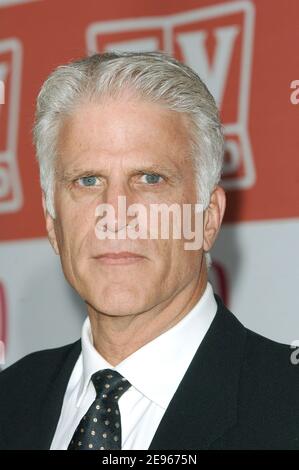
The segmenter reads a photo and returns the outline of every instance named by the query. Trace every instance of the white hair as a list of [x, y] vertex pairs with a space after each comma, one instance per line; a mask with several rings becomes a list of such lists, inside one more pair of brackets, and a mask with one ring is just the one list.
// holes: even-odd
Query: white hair
[[[54, 199], [56, 147], [61, 126], [64, 118], [72, 114], [81, 102], [88, 100], [94, 101], [107, 96], [116, 98], [128, 90], [133, 91], [137, 96], [165, 106], [171, 110], [184, 113], [188, 116], [190, 124], [189, 129], [198, 200], [203, 205], [204, 209], [208, 208], [211, 193], [220, 180], [223, 162], [224, 142], [222, 129], [216, 104], [207, 87], [192, 69], [163, 52], [126, 52], [122, 53], [113, 52], [109, 53], [96, 54], [59, 66], [52, 72], [44, 83], [37, 98], [36, 115], [33, 133], [40, 170], [41, 186], [44, 192], [47, 210], [51, 216], [55, 217]], [[209, 256], [206, 252], [208, 268], [211, 262]]]

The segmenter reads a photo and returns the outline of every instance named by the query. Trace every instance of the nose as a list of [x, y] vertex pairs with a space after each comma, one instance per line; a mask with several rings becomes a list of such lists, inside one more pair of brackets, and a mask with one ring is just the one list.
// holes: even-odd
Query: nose
[[101, 203], [97, 208], [97, 215], [101, 218], [98, 222], [106, 232], [120, 232], [126, 228], [133, 216], [127, 216], [127, 210], [130, 204], [134, 203], [132, 192], [129, 187], [126, 181], [122, 179], [111, 179], [108, 183], [105, 191], [101, 198]]

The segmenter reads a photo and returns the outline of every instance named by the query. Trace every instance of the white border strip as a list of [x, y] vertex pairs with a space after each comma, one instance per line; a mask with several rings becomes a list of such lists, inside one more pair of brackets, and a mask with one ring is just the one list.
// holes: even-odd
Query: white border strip
[[42, 1], [40, 0], [0, 0], [0, 8], [3, 7], [15, 6], [19, 4], [31, 3], [33, 2]]

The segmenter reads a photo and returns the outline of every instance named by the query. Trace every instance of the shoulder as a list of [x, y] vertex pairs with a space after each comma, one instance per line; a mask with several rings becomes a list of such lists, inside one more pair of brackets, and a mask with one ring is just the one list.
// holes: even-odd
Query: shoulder
[[227, 320], [221, 323], [221, 328], [225, 328], [229, 329], [229, 333], [227, 337], [230, 341], [230, 347], [235, 351], [234, 344], [236, 341], [237, 337], [242, 338], [243, 347], [239, 350], [239, 355], [242, 350], [243, 357], [240, 358], [241, 360], [243, 372], [251, 376], [261, 376], [267, 378], [278, 377], [296, 381], [299, 380], [299, 353], [296, 354], [296, 350], [290, 345], [277, 342], [253, 331], [244, 326], [236, 316], [225, 305], [219, 296], [215, 295], [218, 306], [218, 310], [222, 318]]
[[72, 370], [80, 354], [81, 348], [81, 340], [63, 347], [40, 351], [30, 354], [17, 362], [0, 373], [0, 449], [36, 449], [40, 442], [40, 434], [49, 432], [44, 425], [44, 417], [45, 409], [54, 418], [62, 400], [64, 392]]
[[239, 416], [245, 418], [250, 428], [254, 430], [255, 438], [265, 442], [271, 435], [271, 446], [278, 448], [299, 448], [299, 365], [294, 359], [294, 350], [288, 345], [278, 343], [247, 329], [245, 348], [240, 378], [239, 397]]
[[296, 350], [289, 345], [279, 343], [264, 337], [252, 331], [247, 330], [247, 337], [243, 363], [243, 377], [244, 381], [248, 386], [250, 382], [255, 394], [257, 394], [270, 404], [278, 403], [289, 408], [296, 405], [297, 418], [299, 418], [299, 362], [296, 356]]
[[299, 383], [299, 354], [291, 345], [279, 343], [253, 331], [244, 326], [228, 308], [224, 305], [220, 298], [217, 299], [221, 311], [227, 319], [225, 326], [230, 327], [230, 345], [226, 345], [235, 351], [234, 343], [236, 344], [237, 337], [242, 338], [243, 347], [237, 351], [243, 355], [240, 359], [241, 368], [240, 373], [240, 380], [245, 382], [249, 390], [251, 385], [258, 392], [262, 393], [268, 391], [273, 396], [285, 393], [289, 396], [293, 393], [295, 399], [299, 404], [299, 395], [298, 391]]
[[61, 347], [34, 352], [17, 361], [17, 362], [5, 369], [0, 374], [0, 395], [6, 395], [9, 390], [20, 389], [20, 384], [25, 392], [27, 387], [31, 390], [33, 382], [37, 389], [47, 385], [54, 379], [66, 362], [75, 362], [80, 353], [81, 347], [81, 341], [79, 340], [74, 343]]
[[287, 379], [288, 381], [292, 380], [296, 383], [299, 379], [299, 367], [298, 360], [296, 360], [294, 348], [290, 345], [279, 343], [254, 332], [246, 328], [246, 340], [244, 360], [244, 366], [248, 374], [261, 375], [266, 379], [269, 378], [278, 379], [282, 381]]
[[221, 320], [219, 329], [228, 330], [224, 354], [230, 359], [231, 365], [238, 363], [237, 409], [237, 424], [226, 437], [240, 446], [236, 448], [251, 448], [280, 449], [299, 449], [299, 353], [289, 345], [276, 342], [252, 331], [244, 326], [236, 317], [223, 303], [220, 298], [216, 298], [218, 304]]

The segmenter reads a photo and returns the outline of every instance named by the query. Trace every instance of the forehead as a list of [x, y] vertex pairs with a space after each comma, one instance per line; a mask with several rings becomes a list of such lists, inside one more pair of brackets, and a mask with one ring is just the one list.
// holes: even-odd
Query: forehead
[[82, 159], [86, 160], [95, 159], [100, 163], [119, 164], [134, 164], [135, 161], [140, 163], [140, 159], [158, 163], [172, 163], [176, 166], [183, 164], [185, 159], [190, 154], [190, 139], [188, 131], [189, 120], [185, 114], [172, 111], [161, 105], [140, 99], [124, 98], [118, 99], [107, 98], [93, 103], [87, 102], [79, 104], [71, 115], [65, 118], [59, 135], [58, 146], [59, 159], [62, 164], [78, 164]]

